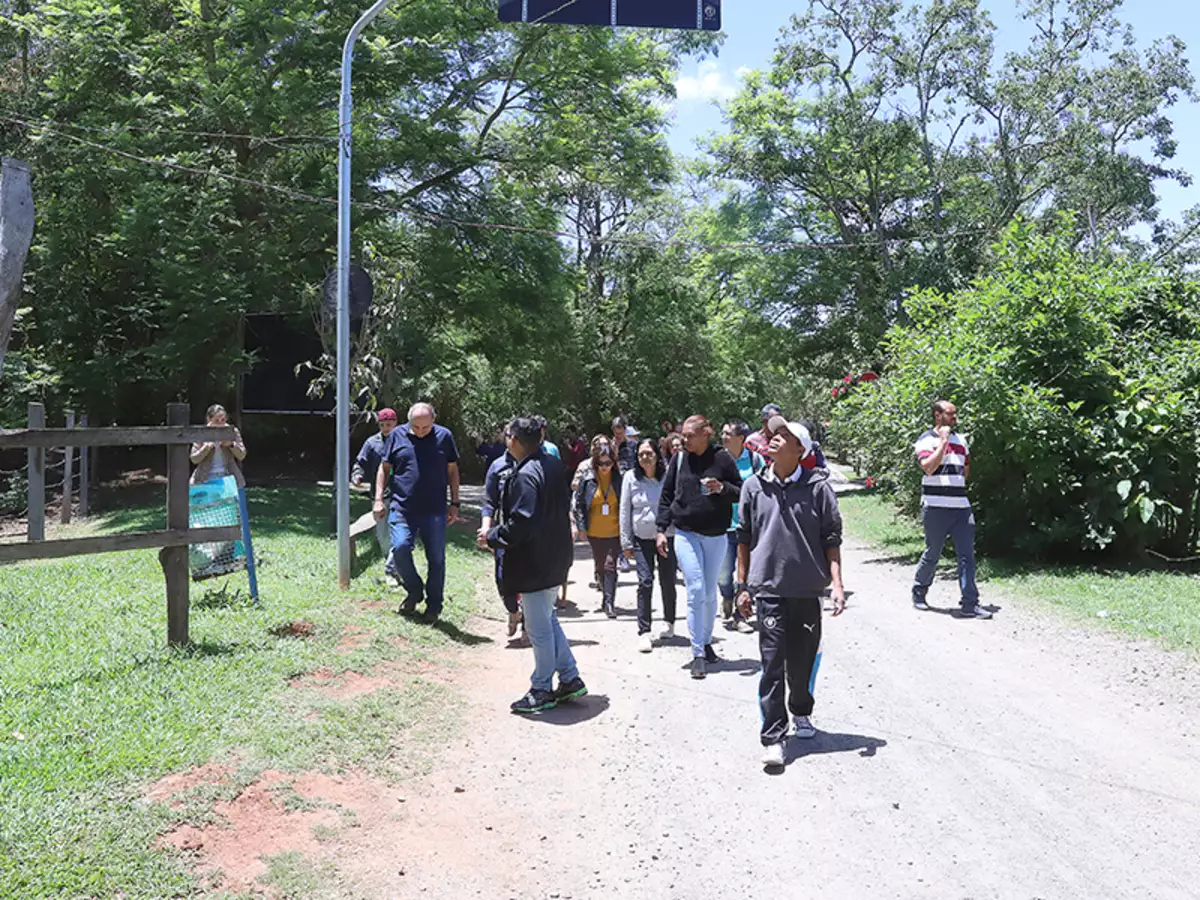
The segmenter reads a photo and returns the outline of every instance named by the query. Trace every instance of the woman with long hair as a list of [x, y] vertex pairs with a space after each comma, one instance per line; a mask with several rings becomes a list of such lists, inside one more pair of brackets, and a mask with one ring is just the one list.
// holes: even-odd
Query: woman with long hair
[[[695, 415], [683, 422], [684, 447], [668, 465], [658, 512], [656, 542], [659, 555], [665, 558], [669, 546], [673, 543], [679, 568], [685, 579], [693, 659], [691, 673], [693, 678], [705, 678], [708, 664], [720, 661], [712, 646], [712, 634], [717, 610], [718, 576], [727, 546], [726, 535], [732, 520], [733, 505], [739, 500], [742, 481], [736, 462], [723, 447], [713, 445], [713, 428], [705, 416]], [[673, 541], [666, 534], [672, 526], [676, 529]]]
[[586, 535], [591, 548], [603, 599], [603, 610], [609, 618], [615, 618], [615, 596], [617, 577], [617, 558], [620, 552], [619, 527], [619, 504], [622, 479], [609, 445], [601, 445], [600, 451], [593, 459], [593, 466], [581, 479], [575, 495], [575, 513], [576, 541]]
[[641, 440], [636, 450], [637, 467], [623, 476], [620, 509], [620, 534], [622, 549], [626, 558], [635, 562], [638, 579], [637, 588], [639, 651], [651, 652], [653, 647], [652, 628], [652, 597], [655, 565], [658, 561], [658, 577], [666, 626], [663, 637], [673, 637], [676, 609], [676, 562], [673, 547], [668, 544], [666, 557], [659, 559], [656, 549], [656, 521], [666, 468], [653, 440]]

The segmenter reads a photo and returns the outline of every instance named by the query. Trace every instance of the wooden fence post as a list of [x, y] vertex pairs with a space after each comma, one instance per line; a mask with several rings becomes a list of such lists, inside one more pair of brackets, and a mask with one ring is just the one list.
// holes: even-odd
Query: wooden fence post
[[[27, 541], [38, 542], [45, 540], [45, 466], [46, 452], [44, 448], [30, 448], [27, 452], [27, 482], [28, 486], [27, 517]], [[33, 429], [45, 428], [45, 406], [40, 403], [28, 403], [28, 428]]]
[[[91, 448], [83, 446], [80, 450], [79, 477], [79, 515], [81, 519], [86, 519], [89, 515], [89, 480], [91, 475], [90, 454]], [[80, 427], [84, 429], [88, 428], [88, 417], [85, 412], [80, 418]]]
[[[189, 575], [188, 546], [164, 547], [159, 555], [165, 578], [167, 598], [168, 641], [171, 646], [182, 646], [188, 644], [189, 594]], [[187, 530], [189, 526], [189, 481], [190, 457], [188, 444], [172, 444], [168, 446], [167, 525], [169, 530]], [[167, 424], [172, 426], [187, 425], [190, 420], [190, 408], [188, 404], [172, 403], [167, 406]]]
[[[62, 499], [60, 513], [60, 524], [69, 524], [71, 520], [74, 489], [74, 447], [68, 446], [64, 450], [62, 493]], [[65, 428], [75, 429], [75, 414], [73, 410], [66, 410]]]

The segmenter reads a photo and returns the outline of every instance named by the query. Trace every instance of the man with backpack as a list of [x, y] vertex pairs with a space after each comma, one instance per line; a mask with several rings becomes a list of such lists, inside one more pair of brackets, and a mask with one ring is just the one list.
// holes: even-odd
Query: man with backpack
[[[734, 574], [737, 558], [737, 531], [739, 523], [738, 503], [733, 506], [732, 520], [727, 536], [728, 545], [718, 579], [718, 585], [722, 600], [722, 619], [727, 630], [735, 629], [742, 633], [749, 633], [754, 630], [737, 608], [734, 601]], [[743, 483], [753, 475], [757, 475], [767, 464], [766, 457], [747, 446], [747, 438], [750, 434], [748, 423], [735, 418], [724, 425], [722, 431], [722, 444], [737, 464]]]

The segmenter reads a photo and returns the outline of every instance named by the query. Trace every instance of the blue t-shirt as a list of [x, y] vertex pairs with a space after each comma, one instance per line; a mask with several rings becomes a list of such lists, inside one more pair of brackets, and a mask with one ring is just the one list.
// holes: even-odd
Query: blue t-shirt
[[410, 499], [404, 508], [414, 515], [432, 515], [446, 512], [448, 499], [447, 492], [449, 483], [447, 465], [459, 462], [459, 456], [453, 436], [449, 429], [435, 423], [427, 436], [419, 438], [411, 433], [410, 426], [406, 424], [396, 429], [393, 435], [402, 433], [411, 444], [416, 456], [417, 478]]
[[[735, 461], [744, 484], [752, 475], [756, 474], [763, 468], [765, 461], [762, 456], [744, 446], [742, 453]], [[740, 519], [739, 514], [739, 503], [734, 503], [732, 509], [732, 523], [729, 531], [735, 531], [738, 527]]]
[[399, 428], [395, 428], [384, 442], [381, 462], [391, 465], [391, 473], [388, 483], [391, 498], [390, 507], [393, 511], [400, 512], [408, 509], [417, 480], [417, 459], [412, 444]]
[[556, 444], [550, 441], [546, 440], [542, 442], [542, 451], [547, 454], [557, 459], [561, 459], [560, 451]]

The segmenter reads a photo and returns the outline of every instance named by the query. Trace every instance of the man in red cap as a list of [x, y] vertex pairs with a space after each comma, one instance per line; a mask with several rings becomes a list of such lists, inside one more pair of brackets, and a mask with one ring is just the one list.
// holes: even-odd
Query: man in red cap
[[[384, 407], [377, 415], [379, 431], [365, 441], [355, 461], [351, 475], [351, 482], [356, 487], [362, 487], [365, 483], [368, 491], [375, 484], [378, 469], [384, 457], [384, 446], [388, 437], [398, 425], [398, 415], [394, 409]], [[391, 551], [391, 543], [389, 525], [386, 518], [376, 521], [376, 533], [378, 542], [385, 559], [385, 575], [396, 580], [396, 571]]]

